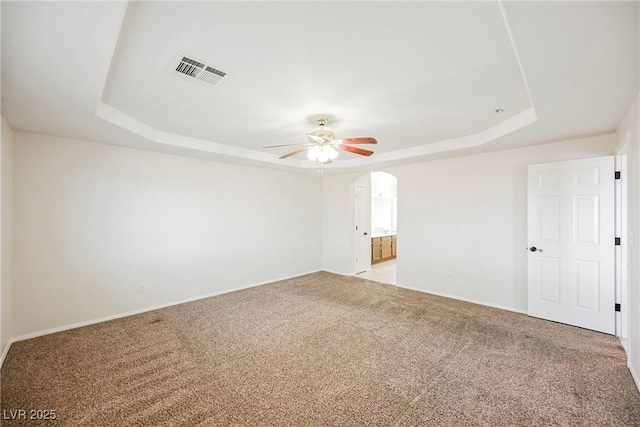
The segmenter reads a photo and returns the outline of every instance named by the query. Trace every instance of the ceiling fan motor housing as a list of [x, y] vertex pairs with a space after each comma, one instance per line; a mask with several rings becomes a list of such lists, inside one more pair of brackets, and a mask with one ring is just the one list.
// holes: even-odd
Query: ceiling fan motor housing
[[328, 130], [321, 128], [311, 132], [309, 135], [310, 142], [315, 143], [329, 144], [333, 145], [337, 145], [338, 141], [335, 140], [335, 134]]
[[318, 120], [319, 129], [313, 131], [308, 135], [311, 143], [318, 144], [325, 144], [336, 145], [340, 142], [335, 140], [335, 134], [329, 130], [324, 128], [328, 121], [325, 117], [319, 117]]

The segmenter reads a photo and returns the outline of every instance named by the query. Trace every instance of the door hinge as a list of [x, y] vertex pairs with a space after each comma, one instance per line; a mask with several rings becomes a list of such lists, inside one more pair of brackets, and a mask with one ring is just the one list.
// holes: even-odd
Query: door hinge
[[615, 179], [621, 179], [621, 172], [619, 171], [615, 171]]
[[621, 238], [619, 237], [615, 237], [615, 245], [617, 246], [621, 245]]
[[615, 305], [615, 312], [620, 312], [621, 310], [621, 304], [617, 303]]

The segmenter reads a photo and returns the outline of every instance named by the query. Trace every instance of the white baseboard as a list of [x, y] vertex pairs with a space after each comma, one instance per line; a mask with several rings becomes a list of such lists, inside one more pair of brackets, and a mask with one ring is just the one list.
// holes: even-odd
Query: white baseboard
[[640, 378], [629, 361], [628, 361], [627, 365], [630, 372], [634, 380], [635, 384], [639, 391], [640, 391]]
[[629, 357], [628, 340], [620, 337], [618, 337], [621, 345], [625, 351], [625, 352], [627, 356], [627, 360]]
[[12, 343], [64, 331], [117, 319], [139, 314], [155, 310], [177, 305], [199, 300], [216, 296], [241, 290], [264, 285], [270, 283], [291, 279], [318, 272], [323, 270], [318, 269], [303, 273], [290, 276], [284, 277], [224, 290], [189, 298], [179, 300], [125, 312], [112, 315], [70, 324], [13, 337], [10, 341]]
[[7, 344], [0, 357], [0, 368], [2, 367], [5, 359], [7, 355], [12, 343], [13, 343], [13, 339], [10, 339]]
[[448, 294], [434, 291], [430, 291], [411, 287], [402, 285], [395, 285], [398, 287], [411, 290], [433, 295], [449, 298], [462, 301], [480, 305], [503, 310], [509, 311], [521, 314], [527, 314], [526, 310], [519, 309], [498, 304], [494, 304], [463, 297]]
[[624, 339], [620, 338], [620, 342], [625, 352], [627, 360], [627, 366], [631, 374], [636, 386], [638, 389], [639, 392], [640, 390], [640, 377], [635, 371], [631, 363], [628, 344], [628, 339]]
[[352, 275], [348, 274], [331, 270], [325, 269], [320, 270], [322, 271], [338, 275], [343, 276], [350, 276]]

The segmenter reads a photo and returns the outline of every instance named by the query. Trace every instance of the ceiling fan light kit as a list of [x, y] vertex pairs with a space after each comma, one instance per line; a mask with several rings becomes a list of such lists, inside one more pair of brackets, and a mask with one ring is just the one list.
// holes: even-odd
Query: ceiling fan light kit
[[306, 145], [306, 148], [298, 149], [284, 155], [279, 158], [284, 159], [305, 151], [309, 160], [323, 164], [329, 164], [338, 157], [338, 150], [346, 151], [355, 154], [366, 156], [373, 154], [373, 151], [352, 147], [345, 144], [377, 144], [376, 139], [371, 137], [336, 139], [333, 132], [325, 128], [328, 121], [326, 117], [320, 117], [317, 119], [319, 128], [307, 134], [309, 143], [294, 144], [274, 145], [263, 148], [271, 148], [296, 145]]
[[329, 163], [338, 157], [338, 151], [329, 144], [318, 144], [311, 147], [307, 152], [307, 158], [312, 161], [317, 161], [324, 164]]

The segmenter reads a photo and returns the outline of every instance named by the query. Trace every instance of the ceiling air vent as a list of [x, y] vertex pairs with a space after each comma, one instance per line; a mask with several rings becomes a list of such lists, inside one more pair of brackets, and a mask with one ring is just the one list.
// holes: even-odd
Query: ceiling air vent
[[229, 73], [220, 70], [214, 67], [195, 60], [180, 53], [175, 60], [172, 68], [174, 74], [184, 79], [196, 82], [209, 87], [214, 86], [218, 86], [229, 77]]

